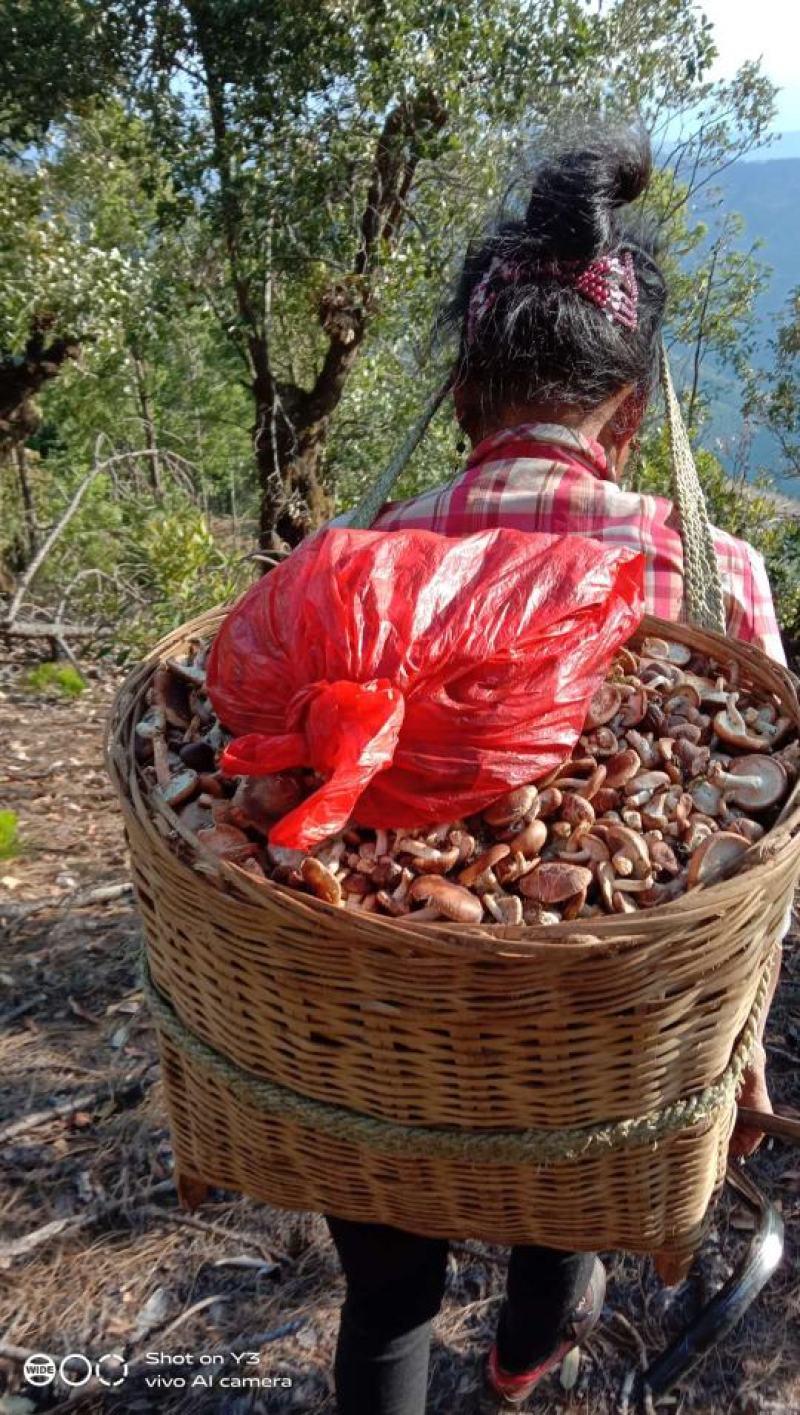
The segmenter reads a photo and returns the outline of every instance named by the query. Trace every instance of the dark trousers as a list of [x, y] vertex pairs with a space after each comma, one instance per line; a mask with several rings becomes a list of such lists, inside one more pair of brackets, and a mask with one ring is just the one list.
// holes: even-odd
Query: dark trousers
[[[328, 1217], [327, 1222], [346, 1277], [346, 1297], [342, 1309], [335, 1370], [338, 1415], [423, 1415], [425, 1408], [432, 1320], [439, 1310], [444, 1291], [449, 1242], [414, 1235], [386, 1226], [354, 1222]], [[512, 1374], [532, 1368], [554, 1349], [571, 1314], [588, 1285], [595, 1255], [567, 1253], [540, 1247], [522, 1246], [512, 1249], [509, 1261], [506, 1298], [501, 1309], [497, 1337], [500, 1366]]]

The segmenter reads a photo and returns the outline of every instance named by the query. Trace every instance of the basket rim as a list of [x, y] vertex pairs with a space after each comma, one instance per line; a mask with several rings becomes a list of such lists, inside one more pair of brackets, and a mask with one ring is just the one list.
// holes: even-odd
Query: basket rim
[[[641, 911], [639, 915], [609, 915], [551, 925], [453, 924], [446, 922], [422, 922], [354, 912], [347, 917], [353, 932], [373, 942], [378, 932], [386, 946], [458, 949], [463, 956], [465, 945], [474, 945], [479, 956], [519, 952], [530, 958], [541, 946], [551, 950], [556, 943], [565, 963], [600, 948], [618, 953], [655, 943], [666, 925], [685, 922], [687, 928], [697, 913], [707, 919], [728, 912], [730, 886], [747, 875], [750, 893], [760, 887], [768, 897], [774, 876], [783, 873], [800, 838], [800, 779], [793, 789], [775, 825], [747, 851], [734, 875], [710, 885], [699, 885], [676, 900]], [[243, 868], [212, 855], [164, 802], [143, 792], [133, 753], [135, 713], [157, 665], [193, 636], [213, 632], [232, 606], [219, 604], [183, 624], [161, 639], [124, 679], [116, 693], [106, 722], [105, 761], [124, 815], [146, 832], [151, 850], [168, 855], [173, 867], [183, 869], [197, 891], [223, 888], [236, 897], [237, 906], [260, 908], [268, 899], [300, 919], [318, 923], [342, 913], [337, 907], [269, 880], [256, 882]], [[790, 708], [800, 730], [799, 679], [751, 645], [733, 641], [715, 631], [674, 623], [646, 613], [629, 643], [650, 635], [686, 641], [718, 658], [735, 659], [748, 677], [756, 676]], [[158, 816], [191, 847], [202, 869], [196, 870], [170, 846], [154, 825]]]

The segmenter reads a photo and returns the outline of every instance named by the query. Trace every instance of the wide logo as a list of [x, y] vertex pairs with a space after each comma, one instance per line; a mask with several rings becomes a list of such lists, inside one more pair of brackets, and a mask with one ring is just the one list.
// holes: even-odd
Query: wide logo
[[23, 1378], [32, 1387], [43, 1387], [49, 1385], [58, 1377], [63, 1384], [69, 1387], [81, 1387], [94, 1377], [103, 1385], [113, 1387], [121, 1385], [128, 1375], [128, 1365], [120, 1352], [105, 1353], [93, 1362], [84, 1353], [72, 1352], [63, 1357], [58, 1364], [48, 1353], [32, 1353], [26, 1360], [23, 1367]]

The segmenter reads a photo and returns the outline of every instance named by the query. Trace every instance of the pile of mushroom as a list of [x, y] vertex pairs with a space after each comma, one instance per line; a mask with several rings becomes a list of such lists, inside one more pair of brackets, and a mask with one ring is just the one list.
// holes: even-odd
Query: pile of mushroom
[[167, 659], [154, 674], [150, 706], [135, 730], [135, 753], [148, 788], [176, 813], [183, 829], [170, 833], [185, 843], [193, 838], [218, 857], [236, 863], [254, 877], [301, 890], [335, 906], [414, 920], [450, 920], [458, 923], [547, 924], [604, 914], [626, 914], [669, 902], [695, 886], [711, 882], [729, 872], [774, 821], [800, 771], [800, 746], [793, 721], [781, 715], [779, 702], [738, 683], [736, 668], [710, 662], [679, 643], [650, 637], [636, 654], [627, 648], [617, 654], [610, 675], [592, 699], [583, 732], [571, 758], [543, 781], [514, 789], [472, 819], [413, 831], [349, 828], [308, 855], [269, 846], [270, 826], [316, 788], [313, 772], [293, 771], [260, 778], [225, 779], [216, 767], [228, 736], [216, 719], [204, 689], [205, 644], [193, 643], [185, 660]]

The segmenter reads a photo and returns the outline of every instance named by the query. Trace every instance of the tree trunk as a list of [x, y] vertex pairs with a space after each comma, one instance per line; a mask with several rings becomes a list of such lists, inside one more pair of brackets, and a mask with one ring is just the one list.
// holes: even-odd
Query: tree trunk
[[312, 530], [324, 523], [333, 513], [333, 503], [322, 485], [321, 472], [329, 425], [329, 418], [314, 418], [309, 395], [293, 385], [258, 387], [253, 383], [257, 407], [257, 421], [254, 439], [259, 482], [261, 490], [259, 541], [261, 550], [273, 550], [286, 543], [294, 547]]
[[158, 440], [153, 410], [147, 383], [147, 373], [144, 363], [136, 351], [130, 351], [136, 386], [137, 398], [146, 447], [149, 453], [148, 462], [148, 474], [152, 489], [156, 497], [160, 498], [162, 493], [162, 482]]
[[49, 330], [49, 321], [39, 320], [33, 323], [30, 335], [21, 358], [11, 355], [0, 358], [0, 448], [11, 448], [26, 441], [39, 424], [40, 415], [34, 401], [35, 396], [50, 379], [58, 375], [64, 362], [78, 357], [80, 347], [77, 340], [70, 338], [56, 338], [48, 345], [46, 341]]
[[27, 542], [26, 550], [28, 562], [34, 557], [38, 549], [39, 542], [37, 521], [30, 483], [28, 476], [27, 453], [24, 444], [19, 443], [15, 449], [15, 458], [18, 474]]
[[282, 541], [293, 547], [332, 516], [333, 503], [320, 478], [330, 425], [365, 336], [372, 294], [364, 278], [351, 278], [334, 282], [323, 294], [319, 310], [320, 324], [330, 341], [312, 389], [306, 390], [291, 384], [277, 384], [269, 377], [254, 380], [253, 389], [259, 411], [256, 438], [256, 449], [261, 490], [260, 543], [262, 550], [274, 549]]
[[259, 542], [262, 550], [273, 550], [281, 540], [293, 546], [330, 516], [332, 505], [320, 478], [329, 426], [364, 338], [372, 297], [372, 273], [381, 256], [381, 242], [391, 247], [397, 242], [424, 141], [443, 128], [447, 114], [436, 94], [424, 91], [411, 100], [402, 100], [389, 110], [377, 139], [352, 269], [325, 289], [318, 310], [319, 323], [329, 342], [312, 389], [278, 382], [270, 361], [270, 315], [272, 292], [271, 239], [265, 269], [256, 281], [247, 258], [247, 219], [237, 184], [224, 75], [218, 64], [206, 7], [194, 0], [187, 0], [203, 70], [213, 138], [213, 165], [219, 181], [220, 217], [231, 287], [239, 317], [239, 347], [246, 360], [256, 416], [253, 437], [260, 491]]

